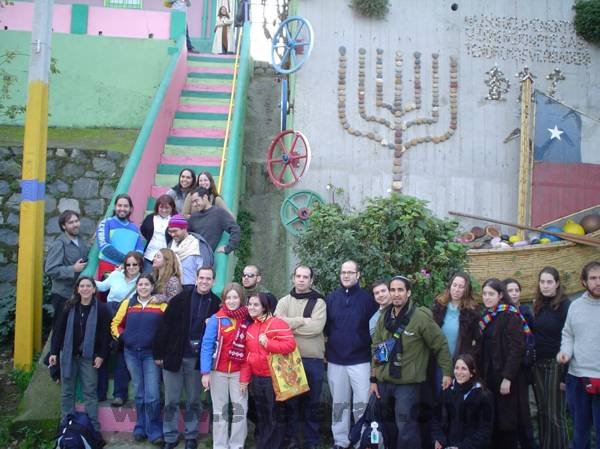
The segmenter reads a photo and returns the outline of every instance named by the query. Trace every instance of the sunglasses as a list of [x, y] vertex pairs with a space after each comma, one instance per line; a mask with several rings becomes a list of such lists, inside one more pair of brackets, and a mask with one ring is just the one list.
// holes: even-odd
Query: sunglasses
[[250, 273], [243, 273], [242, 277], [245, 278], [252, 278], [256, 277], [256, 274]]
[[135, 266], [139, 266], [139, 264], [137, 263], [128, 263], [124, 265], [127, 267]]

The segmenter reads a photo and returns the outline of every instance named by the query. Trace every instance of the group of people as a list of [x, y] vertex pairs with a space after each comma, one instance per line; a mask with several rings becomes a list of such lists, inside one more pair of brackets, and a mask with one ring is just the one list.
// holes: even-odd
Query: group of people
[[[76, 382], [80, 383], [86, 411], [98, 429], [97, 403], [106, 397], [106, 362], [112, 348], [116, 353], [113, 406], [126, 402], [129, 376], [133, 382], [137, 419], [133, 434], [134, 440], [148, 440], [167, 449], [176, 447], [180, 438], [177, 424], [182, 401], [185, 449], [197, 447], [202, 388], [210, 393], [212, 405], [213, 448], [242, 449], [248, 433], [248, 418], [255, 423], [254, 442], [258, 449], [316, 448], [323, 443], [321, 430], [322, 388], [326, 379], [331, 395], [331, 431], [334, 449], [348, 448], [351, 423], [358, 421], [373, 396], [384, 448], [568, 448], [566, 409], [573, 416], [573, 449], [589, 448], [591, 423], [600, 433], [600, 366], [592, 350], [600, 335], [595, 319], [600, 313], [600, 260], [585, 265], [580, 278], [586, 292], [572, 303], [564, 294], [558, 271], [550, 266], [540, 272], [532, 311], [520, 304], [520, 283], [514, 279], [489, 279], [482, 284], [482, 306], [476, 302], [468, 273], [456, 273], [430, 308], [417, 305], [410, 279], [401, 275], [372, 283], [371, 292], [361, 287], [360, 266], [350, 259], [340, 265], [340, 286], [325, 297], [313, 288], [315, 274], [310, 266], [300, 265], [292, 273], [292, 290], [279, 300], [263, 288], [261, 270], [253, 265], [245, 266], [240, 283], [227, 283], [219, 299], [212, 291], [215, 280], [211, 251], [231, 252], [239, 239], [239, 230], [229, 211], [220, 203], [211, 177], [183, 170], [177, 186], [157, 199], [154, 213], [144, 219], [141, 235], [129, 218], [133, 205], [127, 195], [118, 195], [113, 216], [99, 224], [97, 236], [103, 270], [110, 273], [102, 282], [80, 274], [86, 266], [87, 247], [78, 237], [79, 217], [73, 210], [62, 213], [59, 222], [64, 232], [50, 247], [45, 268], [53, 281], [52, 298], [56, 311], [49, 365], [60, 366], [61, 412], [64, 416], [74, 409]], [[269, 361], [272, 354], [289, 354], [298, 348], [310, 391], [284, 401], [277, 401]], [[537, 399], [538, 439], [534, 438], [528, 401], [530, 383]], [[216, 247], [224, 230], [230, 235], [227, 245]], [[99, 291], [109, 291], [105, 302], [98, 298]]]

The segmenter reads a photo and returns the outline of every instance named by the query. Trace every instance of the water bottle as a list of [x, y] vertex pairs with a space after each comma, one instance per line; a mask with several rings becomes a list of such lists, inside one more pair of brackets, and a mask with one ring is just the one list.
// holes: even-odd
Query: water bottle
[[370, 441], [373, 446], [371, 447], [378, 447], [380, 442], [380, 434], [378, 430], [378, 423], [374, 421], [370, 424], [371, 428]]

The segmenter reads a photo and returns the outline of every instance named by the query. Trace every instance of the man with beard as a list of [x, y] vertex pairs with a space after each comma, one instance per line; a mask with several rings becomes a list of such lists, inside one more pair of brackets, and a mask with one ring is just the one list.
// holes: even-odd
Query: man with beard
[[597, 346], [600, 341], [600, 272], [600, 261], [592, 261], [585, 265], [581, 274], [581, 282], [586, 291], [581, 297], [573, 302], [569, 308], [562, 332], [561, 349], [557, 356], [557, 361], [562, 364], [568, 364], [568, 372], [566, 380], [566, 390], [567, 402], [573, 418], [573, 449], [584, 449], [590, 445], [592, 423], [594, 424], [596, 436], [596, 448], [600, 448], [600, 380], [600, 364], [597, 352]]
[[[391, 280], [389, 288], [391, 304], [384, 309], [376, 325], [373, 340], [374, 355], [372, 364], [371, 391], [381, 401], [380, 408], [385, 419], [390, 440], [385, 446], [401, 449], [417, 448], [421, 447], [418, 421], [420, 392], [421, 385], [426, 379], [427, 369], [430, 353], [434, 356], [442, 371], [442, 388], [446, 389], [451, 384], [452, 364], [447, 341], [440, 328], [433, 319], [432, 313], [429, 309], [417, 306], [411, 300], [411, 281], [403, 276], [396, 276]], [[387, 356], [382, 358], [379, 344], [385, 344], [387, 348]]]
[[52, 282], [51, 295], [51, 302], [54, 310], [53, 321], [53, 327], [61, 315], [65, 303], [72, 295], [75, 282], [80, 273], [84, 270], [87, 262], [88, 246], [79, 236], [80, 228], [80, 216], [76, 211], [66, 210], [59, 215], [58, 224], [63, 233], [53, 241], [48, 250], [44, 269], [46, 274], [50, 277]]
[[199, 368], [199, 353], [207, 319], [217, 312], [220, 306], [220, 300], [211, 290], [215, 280], [213, 267], [207, 266], [198, 268], [195, 288], [186, 290], [173, 297], [170, 301], [154, 340], [154, 355], [155, 363], [162, 367], [165, 401], [163, 423], [164, 449], [172, 449], [178, 445], [178, 435], [179, 407], [182, 390], [185, 391], [184, 431], [185, 449], [196, 449], [201, 405], [200, 397], [201, 379]]
[[312, 267], [300, 265], [294, 270], [293, 279], [293, 287], [289, 294], [278, 301], [274, 315], [284, 320], [292, 329], [296, 343], [300, 352], [310, 391], [300, 396], [290, 399], [286, 402], [290, 415], [286, 424], [287, 449], [300, 448], [298, 438], [301, 426], [304, 434], [304, 449], [313, 449], [319, 447], [319, 403], [324, 376], [324, 336], [323, 332], [326, 321], [326, 305], [321, 294], [312, 288], [314, 278]]
[[328, 295], [326, 302], [327, 323], [324, 331], [327, 337], [326, 356], [328, 362], [327, 377], [332, 397], [332, 419], [333, 449], [340, 449], [349, 447], [350, 413], [351, 409], [356, 422], [359, 419], [367, 405], [369, 396], [370, 348], [369, 320], [378, 307], [369, 293], [360, 287], [359, 280], [361, 275], [357, 262], [348, 259], [341, 265], [340, 276], [340, 287]]
[[101, 276], [105, 273], [114, 271], [116, 267], [124, 262], [125, 254], [131, 251], [136, 251], [143, 254], [144, 245], [138, 226], [128, 220], [133, 210], [133, 203], [129, 195], [125, 194], [119, 194], [116, 198], [112, 217], [102, 220], [98, 226], [96, 233], [97, 244], [100, 252], [99, 257], [99, 275]]

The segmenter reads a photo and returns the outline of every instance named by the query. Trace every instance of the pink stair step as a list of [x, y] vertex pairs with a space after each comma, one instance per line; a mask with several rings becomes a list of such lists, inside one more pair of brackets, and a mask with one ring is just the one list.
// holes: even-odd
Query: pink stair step
[[187, 67], [188, 73], [204, 73], [227, 74], [233, 74], [234, 72], [233, 67], [212, 67], [192, 66]]
[[[133, 432], [136, 420], [136, 410], [132, 407], [112, 407], [102, 404], [98, 408], [98, 420], [101, 426], [102, 432]], [[209, 433], [210, 416], [208, 410], [202, 410], [199, 425], [199, 433], [204, 434]], [[184, 431], [183, 417], [180, 413], [178, 425], [179, 431]], [[83, 404], [77, 404], [76, 409], [79, 411], [85, 411]]]
[[169, 136], [178, 137], [208, 138], [225, 138], [225, 129], [190, 128], [172, 128]]
[[153, 198], [157, 198], [161, 195], [166, 194], [170, 187], [161, 186], [153, 185], [151, 189], [151, 195]]
[[161, 164], [179, 165], [194, 166], [220, 166], [221, 162], [221, 156], [189, 156], [167, 155], [163, 154], [161, 157]]
[[209, 113], [228, 114], [229, 110], [229, 106], [205, 105], [179, 104], [177, 111], [183, 112], [204, 113]]
[[232, 85], [225, 85], [191, 84], [187, 84], [184, 86], [184, 90], [192, 91], [196, 91], [215, 92], [228, 93], [232, 91]]
[[235, 59], [235, 55], [233, 54], [219, 54], [207, 53], [189, 54], [188, 52], [188, 56], [194, 56], [207, 57], [214, 58], [231, 60]]

